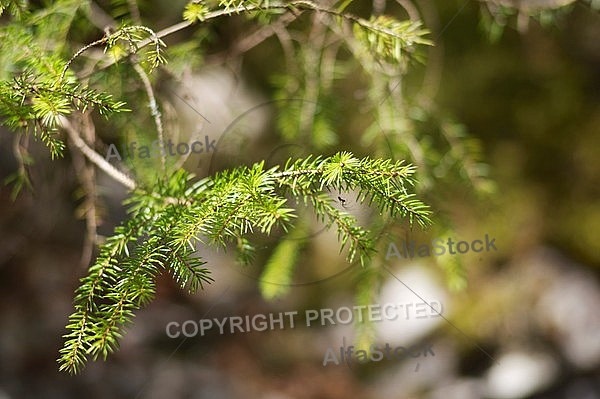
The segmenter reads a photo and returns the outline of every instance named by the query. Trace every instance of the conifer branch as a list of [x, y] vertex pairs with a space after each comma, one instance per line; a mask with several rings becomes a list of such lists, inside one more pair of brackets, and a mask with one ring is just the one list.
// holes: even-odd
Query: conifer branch
[[[346, 13], [342, 8], [330, 8], [310, 0], [275, 1], [253, 0], [222, 0], [208, 4], [196, 0], [188, 4], [183, 14], [185, 21], [158, 32], [142, 25], [124, 26], [82, 47], [67, 61], [60, 56], [69, 50], [70, 42], [48, 51], [43, 37], [31, 36], [14, 20], [0, 30], [0, 40], [15, 51], [4, 54], [0, 61], [16, 69], [0, 85], [0, 115], [4, 124], [26, 137], [30, 133], [44, 142], [54, 157], [62, 154], [63, 146], [58, 129], [64, 128], [73, 144], [91, 163], [128, 188], [128, 217], [99, 248], [99, 254], [76, 290], [73, 314], [69, 318], [64, 346], [59, 356], [60, 369], [77, 374], [89, 359], [104, 358], [116, 349], [126, 327], [133, 319], [137, 310], [147, 305], [154, 297], [156, 275], [166, 271], [183, 289], [194, 292], [213, 282], [209, 268], [200, 252], [207, 247], [236, 248], [242, 261], [252, 261], [255, 247], [250, 234], [270, 235], [275, 231], [301, 235], [306, 227], [292, 203], [307, 205], [321, 222], [337, 233], [340, 252], [347, 251], [346, 261], [368, 265], [376, 248], [371, 232], [348, 213], [336, 207], [329, 190], [352, 190], [357, 192], [357, 202], [375, 207], [381, 214], [426, 226], [430, 223], [430, 211], [413, 193], [415, 168], [407, 163], [357, 157], [345, 152], [328, 157], [311, 157], [287, 162], [285, 166], [265, 169], [264, 162], [221, 172], [199, 181], [183, 170], [166, 173], [146, 185], [136, 182], [112, 166], [82, 138], [71, 116], [93, 107], [104, 117], [126, 111], [124, 102], [113, 100], [111, 84], [124, 78], [113, 71], [101, 71], [127, 57], [138, 54], [141, 58], [131, 57], [133, 68], [142, 80], [159, 138], [163, 140], [163, 125], [148, 73], [165, 62], [162, 38], [189, 26], [223, 16], [237, 14], [264, 20], [278, 14], [284, 14], [276, 26], [239, 45], [242, 52], [305, 12], [313, 12], [314, 41], [318, 44], [296, 74], [308, 76], [297, 96], [317, 103], [329, 96], [339, 60], [337, 45], [347, 42], [352, 53], [363, 51], [378, 62], [397, 66], [413, 55], [417, 46], [430, 44], [426, 38], [427, 32], [415, 21], [398, 21], [392, 17], [362, 18]], [[63, 5], [68, 11], [57, 28], [47, 16], [59, 12], [25, 8], [19, 16], [42, 32], [59, 32], [61, 38], [67, 37], [80, 4]], [[93, 89], [81, 74], [69, 73], [75, 62], [98, 45], [114, 57], [93, 71], [98, 78]], [[335, 134], [313, 104], [300, 113], [304, 128], [313, 131], [311, 141], [318, 148]], [[286, 278], [290, 278], [296, 255], [287, 257]], [[272, 259], [282, 259], [281, 252], [291, 248], [298, 255], [299, 245], [284, 246]], [[341, 23], [353, 28], [348, 39], [338, 31]], [[294, 52], [294, 43], [280, 33], [289, 54]], [[316, 73], [305, 75], [313, 62], [319, 65]], [[329, 42], [337, 44], [326, 56], [323, 49]], [[129, 0], [134, 19], [139, 22], [136, 6]], [[277, 274], [273, 260], [267, 270]]]
[[[151, 190], [137, 188], [129, 201], [130, 217], [101, 248], [100, 255], [77, 291], [75, 313], [71, 316], [66, 341], [59, 360], [62, 370], [77, 373], [90, 356], [94, 359], [101, 355], [105, 357], [117, 348], [124, 328], [134, 317], [134, 311], [146, 305], [154, 296], [154, 278], [162, 269], [172, 275], [179, 285], [193, 292], [211, 282], [210, 271], [197, 253], [198, 244], [223, 247], [245, 241], [245, 250], [252, 246], [245, 237], [256, 230], [269, 235], [275, 226], [289, 231], [297, 215], [295, 210], [287, 207], [289, 193], [298, 203], [311, 204], [317, 217], [329, 227], [335, 224], [341, 249], [348, 246], [347, 262], [352, 262], [357, 256], [364, 265], [375, 250], [368, 231], [359, 226], [355, 218], [333, 206], [333, 200], [325, 190], [356, 188], [362, 192], [358, 201], [376, 201], [382, 212], [409, 218], [425, 226], [429, 221], [427, 207], [406, 191], [412, 184], [413, 167], [397, 162], [355, 158], [349, 153], [340, 153], [330, 157], [311, 157], [288, 163], [281, 172], [277, 166], [265, 171], [263, 163], [222, 172], [194, 183], [192, 176], [181, 170]], [[404, 207], [401, 213], [394, 209], [399, 206]], [[360, 173], [366, 173], [366, 178], [360, 177]]]
[[[382, 50], [396, 57], [400, 56], [399, 51], [406, 47], [411, 47], [417, 44], [433, 44], [429, 41], [421, 37], [429, 32], [420, 28], [419, 22], [398, 25], [393, 18], [367, 20], [345, 12], [321, 6], [314, 2], [306, 0], [296, 0], [288, 2], [280, 2], [256, 0], [248, 1], [223, 1], [224, 8], [213, 10], [209, 9], [202, 1], [192, 1], [187, 5], [183, 14], [184, 20], [167, 28], [160, 30], [151, 38], [146, 38], [137, 43], [137, 48], [142, 48], [158, 40], [187, 28], [198, 22], [204, 22], [227, 15], [245, 13], [285, 10], [294, 13], [305, 11], [313, 11], [323, 13], [355, 23], [364, 31], [372, 34], [365, 40], [371, 40], [378, 37], [384, 40], [386, 36], [390, 37], [383, 46], [391, 46], [390, 50], [381, 45], [372, 48], [376, 51]], [[120, 61], [121, 57], [115, 57], [104, 65], [102, 70]]]

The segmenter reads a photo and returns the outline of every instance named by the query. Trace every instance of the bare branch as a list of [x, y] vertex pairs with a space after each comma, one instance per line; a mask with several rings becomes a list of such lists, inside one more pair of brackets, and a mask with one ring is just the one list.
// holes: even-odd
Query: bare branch
[[[162, 142], [164, 142], [164, 134], [163, 130], [162, 117], [157, 104], [153, 89], [150, 82], [149, 78], [145, 72], [138, 63], [134, 63], [133, 67], [136, 72], [140, 77], [144, 85], [147, 94], [149, 99], [149, 106], [151, 110], [151, 114], [154, 118], [155, 123], [158, 135], [158, 139]], [[166, 171], [165, 158], [161, 156], [161, 166], [164, 173]]]
[[135, 182], [130, 178], [114, 167], [87, 145], [79, 135], [77, 131], [67, 118], [61, 117], [60, 120], [62, 126], [67, 132], [74, 145], [93, 163], [114, 179], [130, 190], [134, 190], [136, 186]]

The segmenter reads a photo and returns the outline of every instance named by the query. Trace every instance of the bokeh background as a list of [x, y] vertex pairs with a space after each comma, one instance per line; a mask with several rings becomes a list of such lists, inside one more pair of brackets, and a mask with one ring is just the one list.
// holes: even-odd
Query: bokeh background
[[[480, 143], [494, 190], [483, 196], [476, 195], [462, 182], [441, 177], [433, 220], [451, 220], [454, 241], [494, 236], [498, 250], [461, 256], [467, 283], [463, 290], [453, 290], [445, 273], [430, 258], [389, 259], [374, 303], [420, 302], [419, 298], [443, 302], [443, 317], [374, 323], [374, 342], [410, 346], [426, 338], [434, 344], [435, 357], [373, 363], [362, 366], [322, 365], [326, 350], [359, 339], [360, 325], [322, 326], [220, 335], [213, 330], [204, 337], [168, 339], [165, 328], [169, 322], [330, 308], [353, 305], [361, 274], [360, 266], [346, 264], [337, 251], [335, 236], [313, 225], [316, 235], [311, 238], [294, 275], [294, 285], [282, 296], [267, 302], [260, 293], [260, 265], [243, 270], [224, 252], [205, 252], [216, 281], [198, 295], [185, 295], [167, 275], [159, 277], [157, 299], [139, 313], [117, 351], [105, 361], [91, 362], [78, 377], [58, 372], [57, 358], [78, 280], [86, 271], [81, 265], [85, 223], [76, 217], [81, 194], [70, 156], [53, 162], [41, 144], [30, 149], [37, 161], [30, 169], [34, 189], [12, 200], [10, 187], [0, 187], [0, 398], [434, 398], [544, 398], [585, 399], [600, 398], [600, 81], [600, 15], [590, 2], [580, 1], [536, 19], [508, 12], [502, 33], [490, 20], [488, 5], [478, 1], [435, 0], [414, 2], [435, 42], [422, 66], [417, 64], [405, 78], [404, 96], [425, 96], [431, 109]], [[164, 95], [175, 89], [212, 122], [203, 128], [195, 112], [181, 102], [177, 111], [182, 129], [221, 138], [220, 159], [195, 159], [184, 166], [201, 174], [210, 172], [211, 162], [238, 164], [310, 153], [299, 141], [288, 147], [273, 138], [277, 106], [259, 107], [240, 121], [235, 118], [270, 99], [272, 78], [284, 64], [277, 40], [268, 40], [232, 60], [224, 57], [243, 37], [244, 25], [234, 16], [214, 23], [210, 48], [183, 81], [158, 82]], [[335, 130], [341, 131], [336, 149], [347, 149], [363, 155], [377, 155], [375, 149], [357, 139], [373, 117], [352, 104], [364, 88], [359, 78], [340, 81]], [[105, 235], [125, 217], [123, 189], [101, 174], [97, 181], [103, 200], [103, 220], [99, 233]], [[145, 23], [163, 28], [179, 21], [184, 3], [153, 1], [140, 4]], [[4, 130], [0, 136], [0, 178], [16, 171], [11, 134]], [[406, 230], [406, 238], [428, 243], [440, 230]], [[364, 211], [348, 193], [331, 193], [345, 198], [344, 208], [360, 217]], [[232, 124], [244, 125], [240, 137], [222, 136]], [[403, 8], [390, 2], [386, 11], [403, 18]], [[530, 4], [553, 5], [560, 2], [521, 2], [523, 8]], [[356, 4], [354, 13], [372, 4]], [[489, 2], [498, 8], [511, 2]], [[399, 249], [405, 239], [393, 238]], [[273, 248], [267, 240], [265, 252]]]

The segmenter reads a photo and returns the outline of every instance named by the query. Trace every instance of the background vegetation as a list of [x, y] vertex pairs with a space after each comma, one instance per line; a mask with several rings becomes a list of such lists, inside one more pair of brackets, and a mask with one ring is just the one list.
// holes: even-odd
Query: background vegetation
[[[2, 17], [0, 110], [3, 122], [1, 167], [9, 185], [2, 188], [1, 300], [2, 317], [0, 386], [9, 397], [103, 396], [145, 397], [262, 397], [275, 393], [292, 397], [515, 397], [583, 397], [596, 394], [600, 354], [593, 334], [599, 322], [590, 305], [598, 296], [598, 194], [599, 18], [594, 1], [468, 2], [360, 2], [320, 4], [298, 1], [292, 6], [249, 2], [245, 7], [272, 7], [273, 12], [243, 12], [236, 2], [175, 4], [155, 2], [59, 2], [48, 4], [7, 3]], [[202, 183], [188, 183], [181, 166], [203, 178], [221, 170], [266, 160], [267, 166], [310, 154], [332, 155], [343, 149], [357, 156], [409, 161], [417, 166], [415, 192], [431, 207], [433, 226], [423, 231], [365, 210], [345, 181], [325, 176], [331, 190], [322, 199], [332, 206], [329, 215], [345, 211], [370, 227], [384, 254], [387, 243], [413, 239], [422, 242], [437, 236], [468, 237], [489, 234], [497, 238], [499, 251], [479, 258], [447, 257], [418, 265], [444, 296], [448, 320], [422, 333], [432, 337], [441, 354], [415, 374], [414, 364], [372, 365], [356, 370], [321, 368], [323, 349], [314, 340], [340, 344], [343, 330], [291, 331], [196, 338], [182, 342], [168, 339], [163, 330], [169, 321], [269, 312], [279, 309], [316, 309], [347, 301], [362, 304], [381, 302], [381, 289], [403, 273], [414, 268], [412, 261], [385, 262], [380, 258], [349, 270], [345, 252], [337, 257], [336, 231], [322, 232], [322, 225], [297, 205], [302, 221], [286, 240], [284, 230], [274, 230], [271, 238], [232, 233], [243, 259], [251, 237], [255, 245], [254, 262], [244, 268], [220, 252], [206, 252], [194, 267], [212, 271], [215, 281], [201, 295], [185, 295], [167, 273], [148, 270], [150, 280], [125, 279], [118, 273], [106, 281], [105, 294], [121, 284], [150, 288], [156, 298], [128, 329], [119, 352], [91, 365], [78, 378], [58, 373], [55, 361], [72, 307], [72, 292], [98, 253], [95, 249], [127, 216], [121, 202], [126, 196], [142, 218], [156, 221], [157, 235], [145, 225], [142, 237], [173, 238], [200, 210], [185, 215], [185, 200], [202, 193]], [[164, 135], [184, 142], [205, 133], [219, 139], [217, 156], [125, 161], [120, 172], [108, 177], [85, 157], [86, 146], [103, 156], [109, 143], [148, 142]], [[524, 376], [530, 365], [550, 378], [528, 377], [538, 385], [507, 393], [497, 386], [511, 365]], [[234, 191], [224, 178], [223, 192], [243, 193], [261, 186], [261, 171], [244, 171]], [[380, 340], [386, 334], [373, 325], [354, 326], [356, 342]], [[183, 265], [170, 271], [182, 286], [193, 281]], [[427, 291], [425, 285], [407, 275], [401, 279], [416, 292]], [[151, 298], [140, 293], [128, 299], [134, 308]], [[244, 120], [236, 117], [271, 100], [264, 114], [253, 110]], [[107, 353], [110, 346], [95, 346], [91, 335], [91, 355]], [[112, 297], [93, 304], [109, 311]], [[159, 40], [161, 27], [179, 27]], [[522, 388], [517, 378], [499, 385]], [[126, 193], [133, 185], [144, 188], [132, 197]], [[115, 270], [126, 271], [129, 265], [119, 262]], [[409, 291], [396, 281], [394, 291]], [[369, 184], [366, 179], [352, 183], [353, 187]], [[211, 107], [211, 97], [225, 100]], [[391, 167], [368, 163], [375, 170]]]

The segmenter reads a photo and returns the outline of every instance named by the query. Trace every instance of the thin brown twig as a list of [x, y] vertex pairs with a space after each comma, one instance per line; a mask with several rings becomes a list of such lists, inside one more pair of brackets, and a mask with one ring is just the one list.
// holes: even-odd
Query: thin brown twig
[[313, 128], [315, 121], [316, 110], [319, 98], [320, 90], [319, 86], [321, 71], [321, 60], [323, 43], [325, 41], [327, 25], [322, 22], [321, 17], [318, 13], [313, 15], [312, 23], [312, 27], [308, 37], [308, 41], [311, 45], [306, 47], [304, 59], [304, 70], [306, 74], [305, 82], [304, 99], [309, 101], [302, 101], [302, 108], [300, 114], [300, 134], [304, 135], [308, 132], [314, 132]]
[[334, 79], [335, 75], [335, 68], [337, 56], [339, 50], [342, 42], [338, 40], [333, 42], [329, 45], [325, 45], [323, 49], [321, 67], [322, 70], [321, 77], [322, 84], [321, 82], [322, 89], [326, 92], [330, 90], [333, 84]]
[[60, 121], [62, 126], [67, 132], [74, 145], [94, 164], [114, 179], [130, 190], [134, 190], [136, 187], [136, 182], [114, 167], [87, 145], [84, 140], [80, 137], [78, 132], [68, 119], [61, 116]]
[[297, 19], [299, 15], [289, 12], [283, 15], [273, 23], [257, 29], [246, 37], [241, 39], [234, 45], [232, 49], [223, 52], [208, 56], [206, 62], [207, 64], [220, 63], [224, 62], [228, 59], [238, 56], [241, 54], [245, 53], [263, 42], [274, 34], [281, 31], [292, 22]]
[[[130, 26], [127, 26], [112, 34], [110, 30], [106, 30], [103, 37], [83, 47], [72, 56], [63, 69], [60, 77], [57, 83], [61, 84], [68, 69], [76, 58], [92, 47], [101, 44], [109, 43], [109, 39], [123, 35], [127, 38], [131, 31], [140, 30], [146, 32], [150, 37], [139, 42], [141, 43], [134, 43], [129, 39], [130, 48], [133, 53], [151, 43], [155, 44], [155, 50], [157, 54], [160, 52], [160, 47], [164, 45], [157, 34], [151, 29], [142, 25], [134, 25]], [[107, 68], [123, 58], [132, 54], [127, 54], [119, 58], [115, 57], [110, 61], [99, 69], [100, 70]], [[88, 78], [94, 71], [79, 77], [82, 79]]]
[[94, 1], [89, 1], [89, 7], [82, 7], [83, 11], [86, 15], [88, 21], [102, 31], [104, 31], [108, 28], [116, 28], [117, 25], [113, 18], [105, 11]]
[[24, 136], [27, 141], [25, 142], [28, 143], [28, 135], [15, 135], [13, 143], [13, 154], [14, 154], [18, 164], [19, 173], [26, 176], [27, 174], [25, 157], [27, 156], [26, 147], [21, 144], [21, 140]]
[[374, 16], [378, 16], [384, 13], [385, 12], [386, 4], [386, 0], [373, 0], [372, 2], [373, 14]]
[[[81, 205], [86, 223], [86, 229], [80, 263], [82, 269], [86, 269], [93, 256], [93, 251], [98, 240], [97, 229], [99, 223], [96, 212], [97, 198], [95, 175], [95, 170], [92, 165], [86, 163], [83, 153], [75, 150], [72, 155], [76, 175], [85, 193], [85, 199], [83, 204]], [[88, 112], [82, 116], [82, 121], [83, 133], [87, 141], [93, 142], [95, 138], [95, 129]]]
[[[417, 99], [418, 104], [426, 109], [430, 109], [433, 105], [433, 99], [439, 90], [442, 74], [444, 54], [444, 41], [440, 41], [429, 49], [428, 60], [425, 67], [425, 71], [422, 84]], [[440, 31], [440, 25], [439, 16], [431, 0], [419, 0], [419, 7], [424, 20], [432, 32]]]
[[138, 25], [142, 24], [140, 11], [136, 0], [127, 0], [129, 11], [133, 21]]
[[[164, 135], [161, 112], [159, 110], [151, 83], [147, 75], [138, 62], [133, 63], [133, 67], [136, 72], [140, 77], [142, 81], [149, 100], [149, 106], [157, 129], [158, 139], [162, 142], [164, 142]], [[165, 158], [161, 156], [161, 165], [163, 173], [166, 172]]]
[[415, 6], [410, 0], [396, 0], [397, 3], [405, 10], [412, 22], [418, 21], [420, 20], [419, 13], [418, 9]]
[[288, 31], [282, 26], [275, 26], [273, 31], [277, 38], [280, 44], [283, 51], [284, 57], [286, 64], [287, 70], [291, 76], [298, 76], [298, 66], [295, 60], [294, 48], [293, 46], [292, 39]]
[[[396, 33], [386, 27], [377, 26], [366, 20], [350, 14], [321, 6], [309, 0], [295, 0], [288, 3], [271, 3], [267, 6], [243, 5], [236, 7], [229, 8], [228, 10], [222, 9], [210, 12], [203, 16], [203, 22], [226, 15], [230, 15], [236, 13], [257, 11], [258, 10], [290, 10], [294, 15], [298, 11], [309, 10], [328, 14], [348, 20], [373, 31], [389, 35], [395, 37], [399, 37]], [[183, 21], [159, 31], [151, 38], [147, 38], [137, 43], [138, 49], [156, 41], [158, 39], [165, 37], [189, 27], [195, 23], [188, 21]], [[114, 57], [99, 69], [105, 69], [113, 65], [125, 56], [119, 58]]]
[[106, 43], [108, 40], [108, 36], [105, 36], [83, 47], [78, 51], [74, 54], [64, 67], [62, 71], [58, 81], [57, 82], [59, 86], [62, 82], [68, 69], [75, 59], [78, 57], [87, 50], [92, 47], [97, 45]]

